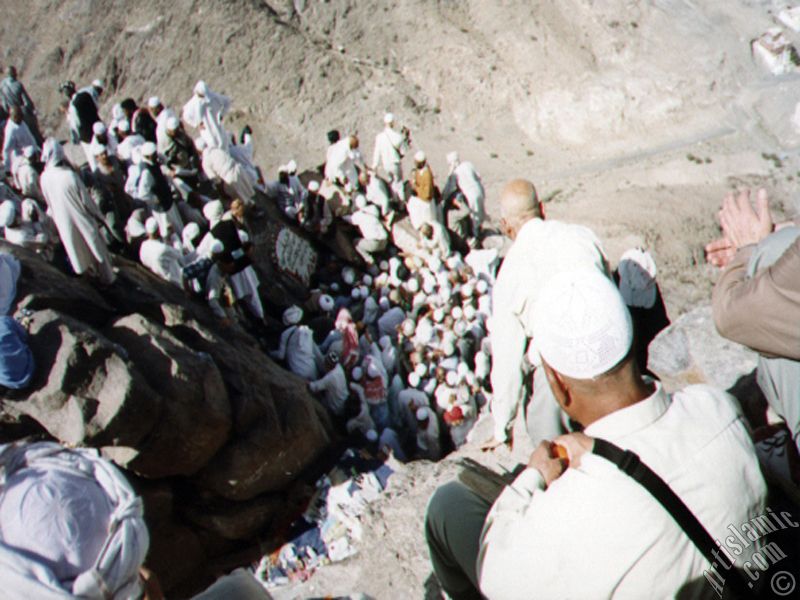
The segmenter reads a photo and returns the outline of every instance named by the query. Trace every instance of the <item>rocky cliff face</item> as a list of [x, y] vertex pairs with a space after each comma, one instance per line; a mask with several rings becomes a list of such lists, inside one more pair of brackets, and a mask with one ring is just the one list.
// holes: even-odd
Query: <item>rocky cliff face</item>
[[88, 281], [67, 276], [28, 251], [0, 241], [0, 250], [16, 255], [22, 264], [15, 316], [26, 320], [37, 371], [24, 399], [1, 400], [6, 438], [27, 433], [44, 434], [69, 445], [94, 446], [128, 473], [143, 495], [153, 543], [150, 561], [169, 589], [180, 589], [187, 577], [197, 578], [218, 555], [245, 547], [288, 510], [287, 494], [303, 470], [314, 462], [330, 441], [328, 416], [300, 379], [271, 362], [254, 339], [237, 326], [219, 327], [207, 307], [185, 297], [181, 291], [135, 264], [118, 258], [118, 281], [107, 291], [99, 291]]

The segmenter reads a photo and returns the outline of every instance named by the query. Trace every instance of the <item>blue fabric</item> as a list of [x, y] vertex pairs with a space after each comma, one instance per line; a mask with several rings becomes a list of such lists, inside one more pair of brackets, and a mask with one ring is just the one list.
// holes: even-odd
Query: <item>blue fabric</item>
[[369, 404], [369, 413], [378, 431], [382, 431], [390, 425], [390, 412], [388, 402], [385, 401], [379, 404]]
[[6, 253], [0, 253], [0, 315], [6, 315], [10, 310], [14, 302], [16, 295], [16, 286], [20, 271], [20, 262], [13, 256]]
[[34, 362], [32, 354], [27, 344], [27, 333], [17, 321], [11, 317], [3, 316], [0, 319], [0, 385], [13, 389], [20, 389], [27, 386], [33, 374], [34, 368]]

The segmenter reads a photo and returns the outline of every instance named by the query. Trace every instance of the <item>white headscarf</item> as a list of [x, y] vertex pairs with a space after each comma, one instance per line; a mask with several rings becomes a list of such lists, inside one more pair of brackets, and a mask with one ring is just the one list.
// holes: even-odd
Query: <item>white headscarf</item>
[[45, 168], [49, 168], [64, 160], [65, 157], [62, 145], [54, 138], [50, 137], [45, 140], [42, 151], [42, 161], [45, 165]]

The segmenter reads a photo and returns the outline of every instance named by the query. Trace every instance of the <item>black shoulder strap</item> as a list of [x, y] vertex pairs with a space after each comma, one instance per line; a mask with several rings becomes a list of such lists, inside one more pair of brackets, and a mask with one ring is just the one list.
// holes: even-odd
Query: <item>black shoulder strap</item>
[[[623, 450], [609, 441], [597, 438], [594, 442], [593, 453], [615, 464], [619, 469], [642, 485], [662, 506], [682, 529], [706, 559], [712, 564], [718, 564], [720, 559], [711, 552], [719, 546], [692, 512], [663, 479], [642, 462], [638, 455], [629, 450]], [[717, 572], [724, 572], [726, 576], [730, 576], [730, 590], [735, 599], [756, 598], [754, 591], [748, 588], [740, 572], [735, 569], [725, 570], [724, 567]]]

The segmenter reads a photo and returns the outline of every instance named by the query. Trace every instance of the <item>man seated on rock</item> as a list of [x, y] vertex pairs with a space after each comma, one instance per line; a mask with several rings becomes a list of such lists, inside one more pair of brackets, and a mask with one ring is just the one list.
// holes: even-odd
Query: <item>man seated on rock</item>
[[345, 221], [358, 227], [361, 237], [355, 245], [355, 249], [367, 265], [373, 265], [375, 261], [374, 254], [381, 252], [387, 248], [389, 235], [379, 217], [379, 209], [373, 205], [368, 205], [365, 197], [359, 193], [355, 200], [357, 210], [351, 215], [343, 217]]
[[323, 402], [328, 409], [336, 416], [341, 416], [344, 414], [345, 404], [349, 395], [348, 385], [344, 370], [340, 362], [339, 354], [335, 351], [331, 351], [325, 358], [325, 367], [327, 370], [326, 374], [318, 380], [309, 382], [309, 389], [314, 393], [322, 393]]
[[[528, 465], [492, 504], [456, 481], [438, 488], [428, 506], [426, 534], [434, 569], [446, 592], [455, 598], [496, 598], [550, 597], [555, 598], [674, 598], [688, 582], [708, 587], [703, 575], [710, 565], [672, 516], [638, 482], [592, 451], [597, 437], [634, 452], [667, 483], [716, 540], [730, 535], [729, 524], [745, 523], [765, 510], [766, 489], [750, 437], [734, 398], [712, 386], [694, 385], [668, 396], [660, 383], [642, 379], [631, 350], [633, 333], [630, 315], [614, 283], [596, 270], [573, 270], [552, 278], [542, 292], [534, 316], [540, 354], [549, 385], [563, 411], [585, 428], [583, 434], [568, 434], [555, 440], [568, 451], [568, 465], [553, 455], [551, 441], [543, 440], [531, 455]], [[738, 557], [740, 567], [751, 548]]]
[[157, 276], [179, 287], [183, 287], [183, 277], [182, 273], [184, 258], [181, 252], [163, 242], [160, 237], [158, 223], [154, 217], [149, 217], [144, 224], [147, 238], [140, 246], [139, 255], [141, 263]]
[[749, 190], [725, 198], [719, 216], [723, 237], [706, 246], [709, 263], [725, 268], [713, 291], [712, 307], [715, 324], [721, 335], [758, 352], [757, 382], [772, 409], [784, 419], [796, 446], [800, 447], [800, 332], [793, 325], [800, 316], [800, 229], [793, 222], [774, 226], [769, 209], [767, 191], [758, 190], [755, 211], [751, 205]]

